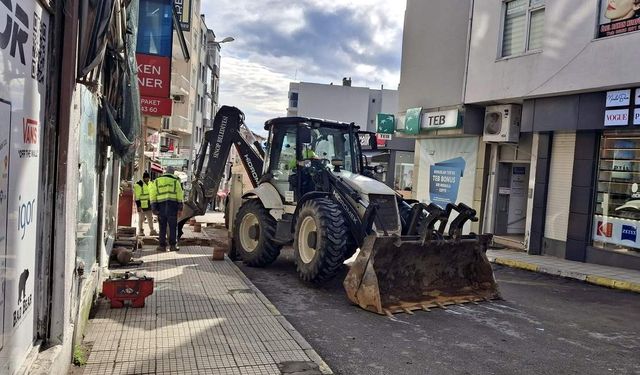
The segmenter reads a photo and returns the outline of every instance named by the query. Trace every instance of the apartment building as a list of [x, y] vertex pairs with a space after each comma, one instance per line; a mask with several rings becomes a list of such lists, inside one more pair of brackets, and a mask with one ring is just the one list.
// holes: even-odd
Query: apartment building
[[[577, 0], [558, 1], [544, 0], [476, 1], [458, 0], [435, 4], [409, 0], [406, 13], [399, 111], [407, 116], [397, 130], [416, 139], [417, 198], [424, 201], [439, 201], [439, 195], [459, 190], [457, 201], [473, 202], [481, 217], [478, 229], [489, 232], [532, 254], [545, 254], [573, 260], [640, 269], [640, 244], [637, 233], [640, 223], [638, 183], [640, 179], [640, 136], [635, 127], [640, 121], [640, 76], [631, 62], [639, 59], [640, 15], [634, 2], [583, 1]], [[448, 139], [451, 156], [476, 165], [473, 184], [464, 181], [471, 174], [459, 173], [458, 183], [441, 186], [437, 182], [441, 149], [438, 145]], [[465, 109], [453, 130], [432, 129], [435, 125], [429, 112], [453, 107]], [[463, 194], [465, 184], [474, 187]]]

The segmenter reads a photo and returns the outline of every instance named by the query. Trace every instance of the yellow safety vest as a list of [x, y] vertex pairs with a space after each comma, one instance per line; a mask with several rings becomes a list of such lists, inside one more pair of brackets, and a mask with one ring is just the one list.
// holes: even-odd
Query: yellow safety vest
[[144, 183], [144, 181], [140, 180], [134, 186], [134, 192], [136, 200], [139, 200], [141, 204], [141, 209], [145, 209], [150, 207], [150, 188], [149, 184]]
[[154, 187], [150, 190], [151, 202], [154, 203], [159, 203], [169, 201], [175, 201], [179, 203], [183, 203], [184, 195], [179, 178], [170, 174], [164, 174], [153, 181]]

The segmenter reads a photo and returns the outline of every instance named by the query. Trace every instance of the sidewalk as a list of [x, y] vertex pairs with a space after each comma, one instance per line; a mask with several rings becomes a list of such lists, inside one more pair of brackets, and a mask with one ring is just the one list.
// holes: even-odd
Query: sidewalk
[[612, 267], [566, 260], [549, 256], [530, 255], [523, 252], [518, 252], [510, 250], [487, 250], [487, 256], [492, 263], [553, 275], [581, 280], [593, 284], [628, 291], [636, 292], [640, 293], [640, 271]]
[[[230, 260], [212, 261], [212, 248], [199, 246], [183, 246], [179, 252], [157, 253], [154, 247], [147, 246], [137, 252], [136, 258], [145, 261], [137, 270], [155, 279], [154, 293], [148, 297], [144, 308], [110, 309], [108, 301], [100, 298], [95, 316], [91, 321], [83, 343], [91, 349], [83, 374], [252, 374], [331, 374], [332, 372], [312, 348], [264, 296], [240, 271]], [[72, 373], [80, 374], [76, 368]]]

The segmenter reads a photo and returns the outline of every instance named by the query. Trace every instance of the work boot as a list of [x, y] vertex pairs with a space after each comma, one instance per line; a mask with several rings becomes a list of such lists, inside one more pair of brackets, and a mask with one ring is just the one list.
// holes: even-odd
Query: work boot
[[180, 249], [177, 245], [174, 245], [170, 246], [170, 251], [179, 251]]
[[140, 236], [144, 237], [145, 235], [144, 231], [140, 231], [139, 236]]
[[157, 232], [154, 230], [150, 232], [150, 236], [158, 236], [158, 232]]
[[159, 246], [155, 249], [159, 252], [166, 252], [167, 250], [166, 246]]

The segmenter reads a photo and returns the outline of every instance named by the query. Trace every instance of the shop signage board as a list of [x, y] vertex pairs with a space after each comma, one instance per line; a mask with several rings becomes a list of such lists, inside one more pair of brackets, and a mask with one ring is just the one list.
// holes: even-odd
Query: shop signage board
[[185, 31], [190, 31], [191, 17], [191, 0], [174, 0], [174, 4], [175, 12], [177, 16], [182, 30]]
[[636, 5], [634, 1], [616, 1], [612, 7], [610, 0], [600, 0], [600, 16], [598, 37], [606, 37], [619, 35], [640, 30], [640, 9], [636, 9]]
[[635, 125], [640, 125], [640, 106], [639, 108], [635, 108], [634, 112], [633, 123]]
[[404, 123], [404, 132], [407, 134], [411, 134], [415, 135], [420, 133], [420, 124], [422, 108], [409, 108], [406, 113]]
[[168, 98], [170, 94], [171, 72], [171, 57], [148, 55], [139, 53], [136, 54], [138, 78], [138, 82], [141, 96], [146, 96], [164, 98]]
[[431, 112], [424, 113], [422, 116], [422, 128], [428, 131], [444, 129], [448, 129], [457, 128], [459, 125], [459, 113], [457, 109], [454, 110]]
[[639, 233], [640, 225], [640, 221], [609, 217], [607, 217], [600, 215], [594, 215], [593, 224], [593, 240], [596, 241], [640, 249], [640, 237]]
[[173, 101], [168, 98], [163, 98], [153, 97], [141, 96], [140, 101], [140, 105], [141, 111], [143, 115], [154, 116], [171, 116], [172, 112]]
[[613, 110], [609, 110], [605, 111], [605, 120], [604, 124], [606, 127], [615, 126], [625, 126], [629, 124], [629, 109], [617, 109]]
[[382, 134], [393, 134], [395, 130], [395, 116], [392, 114], [387, 114], [379, 113], [376, 118], [377, 128], [377, 133]]
[[615, 107], [621, 107], [630, 105], [631, 95], [631, 89], [625, 90], [608, 91], [606, 94], [606, 108]]
[[11, 34], [7, 33], [5, 43], [0, 43], [0, 97], [0, 216], [4, 217], [0, 221], [0, 298], [2, 339], [0, 345], [0, 373], [15, 373], [22, 364], [34, 340], [34, 312], [36, 271], [35, 267], [37, 250], [40, 161], [42, 131], [45, 118], [45, 101], [48, 64], [47, 58], [49, 29], [49, 15], [36, 0], [4, 1], [0, 8], [0, 19], [7, 25], [12, 25]]

